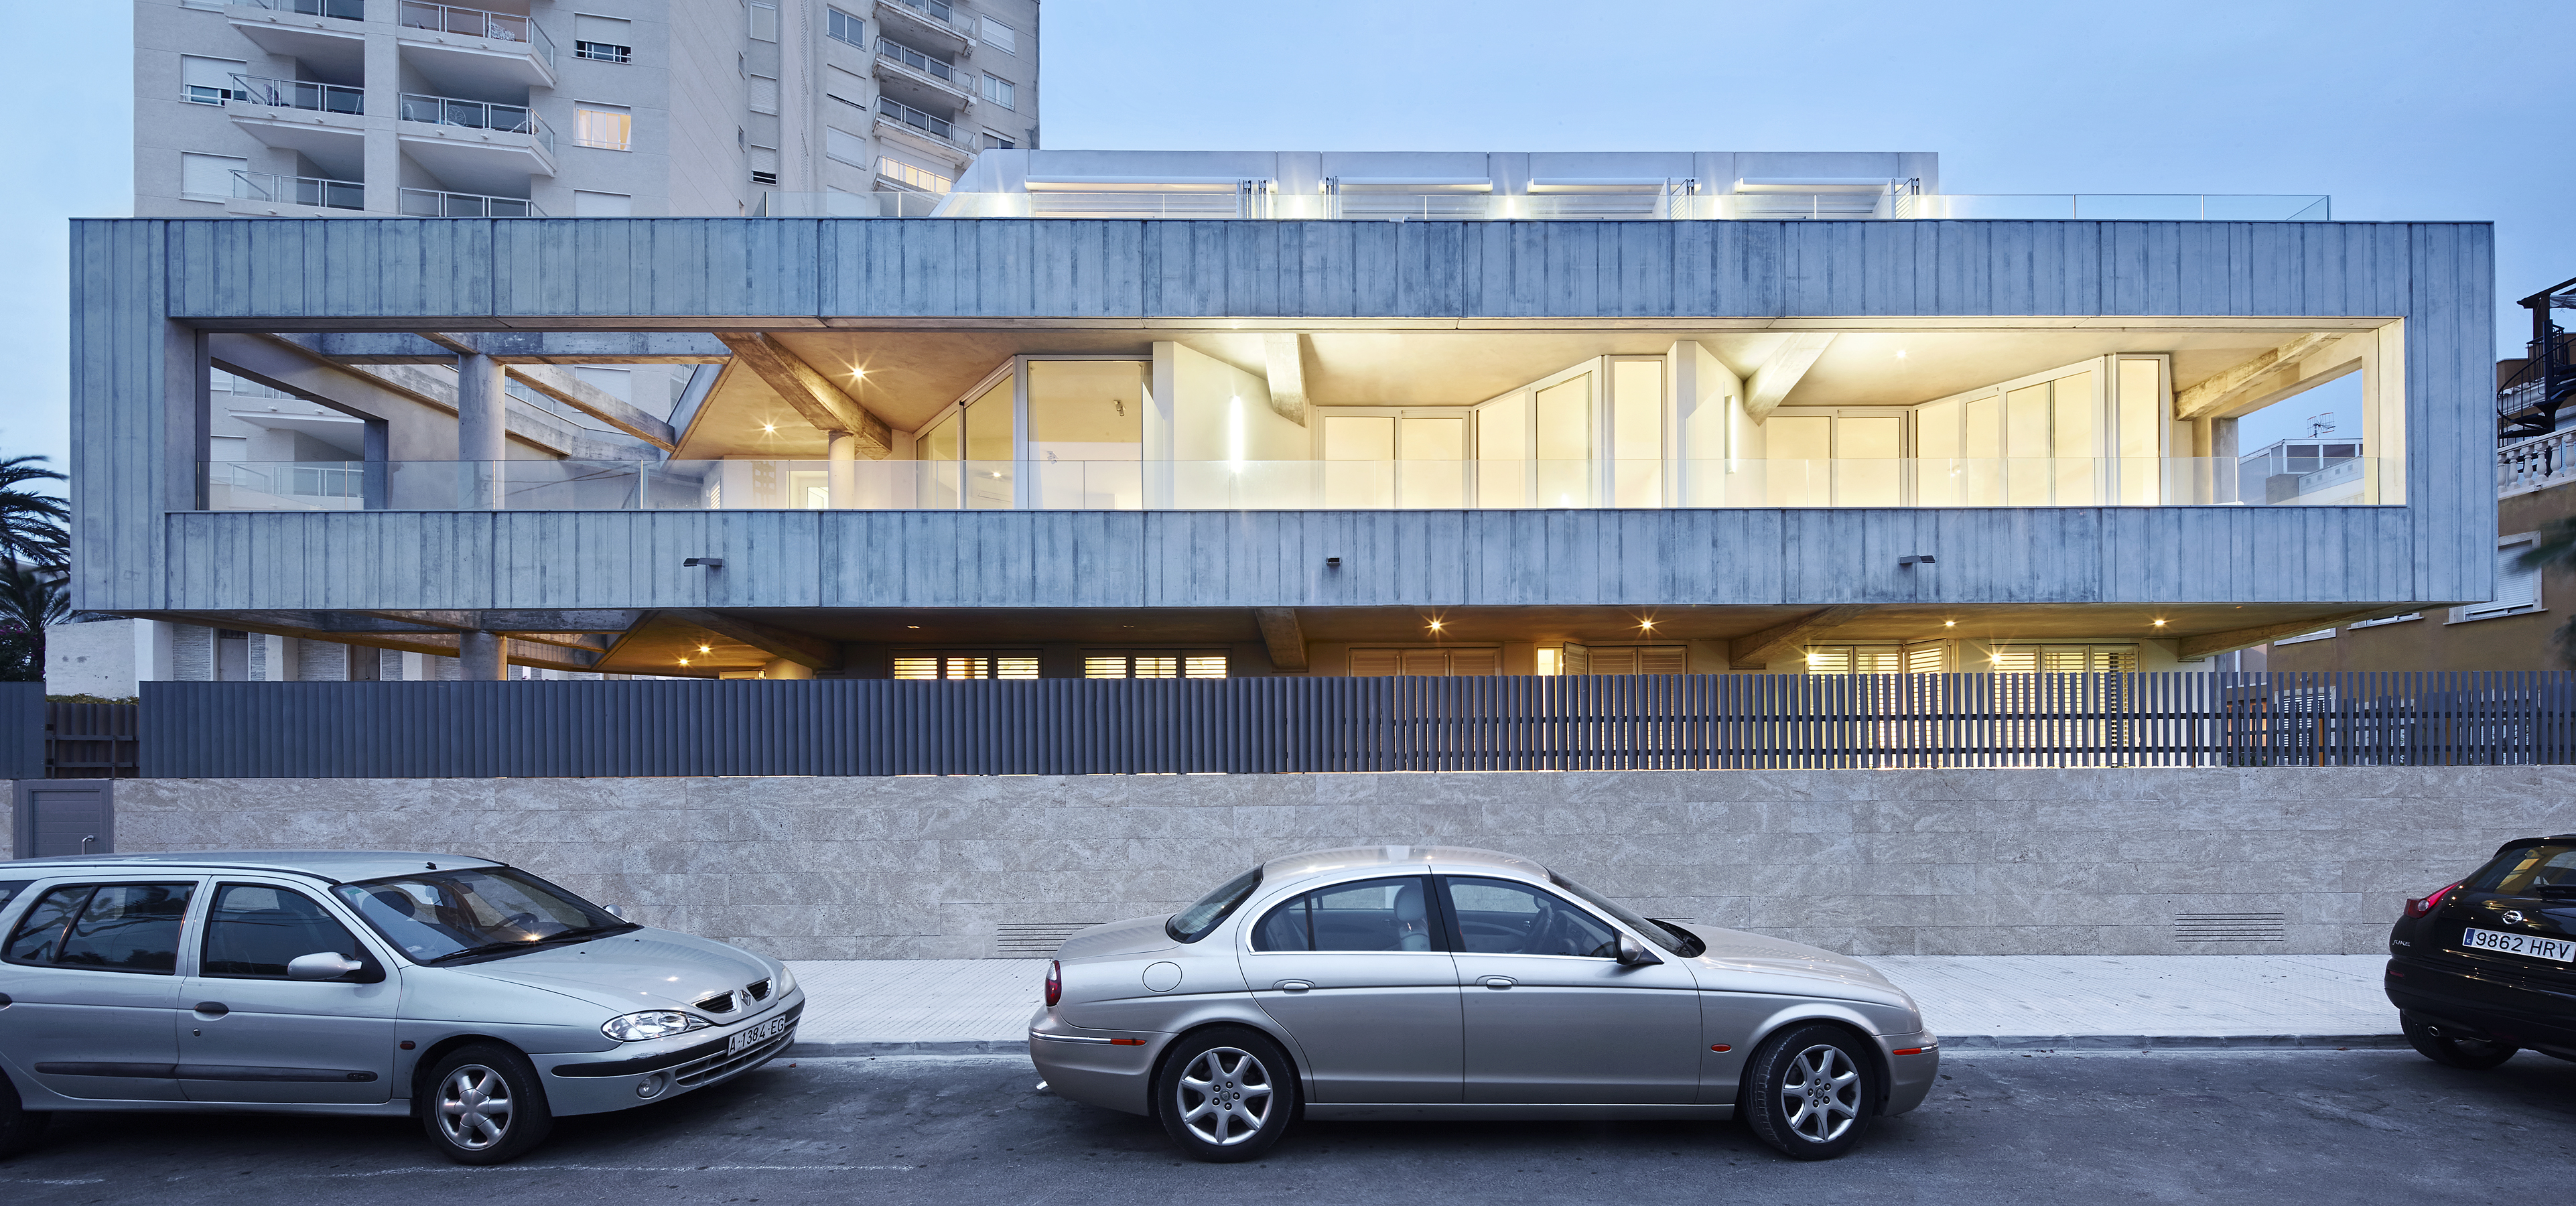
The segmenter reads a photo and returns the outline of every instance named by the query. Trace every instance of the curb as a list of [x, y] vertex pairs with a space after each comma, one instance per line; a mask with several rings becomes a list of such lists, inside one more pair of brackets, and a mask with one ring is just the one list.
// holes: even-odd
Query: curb
[[[2362, 1035], [1942, 1035], [1941, 1044], [1945, 1052], [1986, 1051], [2127, 1051], [2176, 1050], [2403, 1049], [2409, 1045], [2401, 1034], [2366, 1034]], [[798, 1042], [782, 1055], [786, 1058], [813, 1058], [973, 1054], [1026, 1055], [1026, 1040], [886, 1040]]]

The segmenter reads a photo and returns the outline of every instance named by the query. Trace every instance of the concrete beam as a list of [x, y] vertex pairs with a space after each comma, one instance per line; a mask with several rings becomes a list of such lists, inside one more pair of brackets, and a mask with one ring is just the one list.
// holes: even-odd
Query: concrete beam
[[[208, 354], [217, 367], [307, 400], [365, 418], [389, 418], [394, 407], [367, 397], [373, 390], [453, 416], [458, 412], [455, 377], [420, 364], [398, 362], [364, 365], [338, 362], [324, 355], [317, 346], [320, 335], [218, 334], [208, 336]], [[583, 459], [629, 459], [634, 455], [631, 445], [614, 445], [566, 430], [520, 405], [510, 405], [504, 415], [508, 437], [561, 456]], [[454, 366], [454, 352], [442, 352], [439, 363]]]
[[1871, 605], [1838, 605], [1820, 609], [1774, 627], [1735, 638], [1729, 644], [1729, 659], [1732, 666], [1742, 668], [1765, 665], [1778, 655], [1792, 649], [1823, 630], [1839, 625], [1873, 609]]
[[1309, 668], [1309, 658], [1301, 625], [1293, 608], [1256, 608], [1255, 617], [1267, 648], [1271, 662], [1276, 669], [1303, 672]]
[[719, 334], [718, 338], [733, 352], [737, 363], [751, 369], [818, 431], [845, 431], [857, 440], [860, 452], [871, 459], [884, 459], [892, 453], [891, 427], [766, 333]]
[[480, 630], [519, 633], [622, 633], [630, 629], [645, 612], [625, 609], [584, 609], [452, 610], [379, 610], [330, 614], [379, 618], [383, 621], [427, 626], [450, 631]]
[[836, 666], [840, 659], [837, 643], [821, 638], [777, 628], [763, 623], [711, 610], [675, 609], [657, 613], [798, 664], [818, 669]]
[[[374, 621], [379, 627], [367, 627], [362, 613], [328, 612], [165, 612], [135, 613], [138, 617], [211, 628], [224, 628], [369, 648], [460, 658], [466, 633], [417, 627], [397, 628], [392, 621]], [[540, 639], [532, 641], [513, 634], [503, 641], [506, 663], [552, 669], [589, 672], [605, 655], [594, 648], [569, 646]]]
[[2350, 336], [2350, 332], [2312, 332], [2226, 369], [2176, 394], [2173, 415], [2177, 422], [2228, 416], [2244, 403], [2277, 391], [2281, 383], [2272, 380], [2274, 374], [2284, 371], [2296, 372], [2298, 362], [2330, 343]]
[[1269, 333], [1264, 336], [1266, 378], [1272, 409], [1301, 426], [1306, 426], [1308, 401], [1305, 368], [1305, 335], [1298, 333]]
[[669, 451], [677, 449], [677, 435], [668, 423], [585, 382], [570, 369], [552, 365], [502, 362], [510, 375], [538, 391], [597, 419], [620, 431]]
[[316, 350], [337, 362], [356, 364], [446, 364], [465, 346], [506, 363], [559, 364], [722, 363], [731, 355], [711, 334], [669, 332], [534, 332], [440, 333], [433, 337], [407, 332], [326, 332], [314, 336]]
[[1760, 420], [1781, 404], [1835, 338], [1832, 332], [1800, 332], [1792, 334], [1747, 381], [1745, 408], [1750, 417]]
[[2184, 637], [2176, 641], [2177, 661], [2195, 663], [2216, 655], [2245, 649], [2281, 638], [2374, 619], [2380, 619], [2426, 609], [2423, 604], [2401, 604], [2360, 611], [2349, 611], [2312, 619], [2216, 632]]

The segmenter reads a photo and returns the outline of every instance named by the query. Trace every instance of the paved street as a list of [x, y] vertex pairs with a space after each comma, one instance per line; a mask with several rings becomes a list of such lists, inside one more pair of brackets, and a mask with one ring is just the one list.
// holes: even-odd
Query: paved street
[[1925, 1109], [1879, 1125], [1868, 1148], [1841, 1162], [1805, 1166], [1776, 1157], [1732, 1124], [1308, 1124], [1251, 1166], [1205, 1166], [1179, 1160], [1153, 1124], [1032, 1091], [1036, 1078], [1020, 1056], [948, 1056], [806, 1059], [659, 1107], [563, 1122], [551, 1142], [518, 1165], [482, 1171], [436, 1161], [407, 1122], [158, 1116], [59, 1116], [44, 1148], [0, 1165], [0, 1202], [80, 1204], [246, 1202], [416, 1203], [426, 1196], [619, 1203], [882, 1202], [1119, 1203], [1260, 1194], [1314, 1202], [1420, 1201], [1472, 1192], [1482, 1202], [1821, 1200], [1860, 1202], [2481, 1202], [2556, 1198], [2576, 1157], [2576, 1066], [2525, 1053], [2495, 1073], [2452, 1072], [2402, 1050], [2193, 1051], [2140, 1054], [1985, 1051], [1953, 1056]]

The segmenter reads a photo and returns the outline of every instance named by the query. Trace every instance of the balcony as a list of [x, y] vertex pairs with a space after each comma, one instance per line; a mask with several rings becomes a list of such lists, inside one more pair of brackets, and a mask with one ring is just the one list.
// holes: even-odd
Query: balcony
[[364, 30], [357, 24], [365, 19], [363, 0], [232, 0], [226, 17], [234, 30], [272, 54], [302, 60], [309, 66], [322, 64], [354, 76], [363, 71]]
[[364, 209], [364, 183], [235, 170], [232, 174], [234, 179], [232, 212], [257, 212], [258, 206], [270, 207], [267, 212], [277, 214], [287, 207], [360, 211]]
[[910, 137], [926, 146], [945, 153], [958, 154], [971, 158], [976, 152], [961, 141], [951, 122], [881, 94], [874, 126]]
[[308, 81], [288, 80], [233, 74], [234, 87], [229, 102], [355, 116], [363, 114], [363, 89]]
[[275, 13], [308, 16], [319, 16], [352, 21], [364, 21], [365, 0], [230, 0], [237, 7], [257, 9]]
[[544, 29], [528, 16], [412, 0], [400, 0], [396, 15], [406, 56], [432, 73], [438, 84], [474, 91], [553, 86], [556, 82], [557, 51]]
[[878, 0], [875, 11], [879, 21], [889, 21], [897, 28], [935, 35], [939, 41], [961, 55], [971, 52], [974, 41], [972, 19], [959, 15], [945, 0]]
[[413, 217], [513, 218], [548, 216], [529, 199], [411, 188], [400, 189], [401, 214]]
[[973, 101], [968, 85], [958, 79], [959, 71], [949, 63], [893, 41], [880, 39], [877, 45], [876, 72], [881, 84], [928, 94], [928, 99], [962, 108]]
[[406, 153], [443, 182], [463, 186], [465, 192], [499, 196], [523, 187], [528, 175], [554, 176], [557, 164], [553, 132], [542, 119], [525, 105], [508, 105], [421, 94], [401, 94], [398, 99], [399, 135]]
[[236, 74], [223, 101], [234, 124], [267, 146], [298, 152], [324, 164], [352, 165], [358, 162], [364, 151], [363, 90], [309, 81], [284, 80]]
[[[325, 469], [383, 474], [370, 509], [421, 510], [483, 509], [493, 499], [509, 510], [725, 510], [758, 509], [962, 510], [1361, 510], [2309, 506], [2377, 505], [2380, 477], [2397, 463], [2357, 457], [2314, 475], [2314, 487], [2241, 498], [2234, 458], [1958, 458], [1891, 460], [1549, 461], [1003, 461], [547, 460], [332, 463]], [[343, 483], [318, 496], [280, 487], [209, 492], [212, 510], [345, 509], [368, 490]], [[206, 465], [208, 484], [290, 481], [317, 468], [314, 462], [217, 462]]]

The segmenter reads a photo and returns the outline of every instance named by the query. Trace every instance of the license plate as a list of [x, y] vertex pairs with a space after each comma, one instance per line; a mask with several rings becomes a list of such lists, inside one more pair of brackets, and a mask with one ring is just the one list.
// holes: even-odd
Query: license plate
[[2576, 941], [2558, 939], [2469, 928], [2463, 931], [2462, 945], [2467, 948], [2533, 957], [2565, 963], [2576, 961]]
[[763, 1021], [730, 1036], [728, 1048], [729, 1055], [757, 1046], [776, 1038], [787, 1031], [790, 1019], [783, 1015]]

